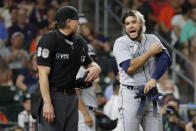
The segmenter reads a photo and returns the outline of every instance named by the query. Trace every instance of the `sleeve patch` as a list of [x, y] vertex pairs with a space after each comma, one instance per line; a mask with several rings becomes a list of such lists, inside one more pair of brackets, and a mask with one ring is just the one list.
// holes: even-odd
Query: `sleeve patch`
[[37, 53], [37, 57], [40, 57], [41, 56], [42, 48], [43, 47], [38, 47]]
[[42, 57], [44, 58], [48, 58], [49, 56], [50, 51], [48, 49], [44, 48], [42, 52]]

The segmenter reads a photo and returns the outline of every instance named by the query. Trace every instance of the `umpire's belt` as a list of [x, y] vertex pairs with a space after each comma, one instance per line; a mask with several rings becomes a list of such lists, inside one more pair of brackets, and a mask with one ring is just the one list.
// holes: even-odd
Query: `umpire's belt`
[[65, 94], [75, 94], [76, 93], [75, 89], [67, 89], [55, 87], [51, 87], [50, 91], [55, 92], [61, 92]]

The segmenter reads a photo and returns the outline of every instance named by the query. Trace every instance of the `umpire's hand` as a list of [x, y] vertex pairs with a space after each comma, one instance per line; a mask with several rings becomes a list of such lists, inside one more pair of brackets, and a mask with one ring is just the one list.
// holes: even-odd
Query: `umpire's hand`
[[51, 103], [49, 101], [48, 103], [44, 103], [43, 110], [43, 118], [45, 119], [50, 123], [52, 123], [53, 122], [55, 117], [54, 110], [54, 109]]
[[89, 72], [87, 78], [86, 76], [85, 82], [90, 82], [96, 79], [97, 78], [98, 78], [100, 71], [101, 73], [101, 68], [98, 66], [92, 66], [94, 67], [90, 67], [86, 69], [86, 72]]

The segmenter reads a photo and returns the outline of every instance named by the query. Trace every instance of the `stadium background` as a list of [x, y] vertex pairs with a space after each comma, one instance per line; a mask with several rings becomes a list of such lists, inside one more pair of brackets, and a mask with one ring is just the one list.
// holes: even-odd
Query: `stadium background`
[[[96, 83], [99, 108], [103, 109], [104, 104], [109, 100], [112, 93], [112, 85], [118, 78], [116, 62], [112, 54], [112, 47], [116, 38], [124, 34], [124, 30], [120, 20], [121, 13], [128, 8], [139, 10], [144, 16], [146, 20], [147, 33], [152, 33], [157, 35], [168, 49], [171, 55], [172, 61], [172, 65], [166, 74], [161, 79], [159, 82], [159, 87], [164, 94], [163, 101], [163, 105], [167, 103], [167, 99], [174, 97], [180, 101], [180, 112], [188, 124], [190, 120], [190, 114], [195, 114], [196, 92], [196, 73], [195, 69], [196, 65], [196, 26], [191, 23], [196, 23], [196, 18], [194, 19], [196, 12], [193, 7], [196, 7], [196, 1], [192, 0], [2, 0], [0, 3], [0, 113], [5, 115], [7, 119], [0, 119], [0, 124], [2, 128], [11, 127], [17, 123], [18, 115], [23, 109], [22, 103], [26, 93], [31, 93], [30, 89], [36, 88], [37, 84], [37, 73], [32, 65], [34, 59], [31, 56], [36, 48], [36, 43], [44, 32], [52, 29], [52, 24], [54, 21], [55, 10], [61, 6], [66, 5], [71, 5], [76, 7], [80, 13], [84, 13], [86, 16], [80, 19], [81, 25], [80, 32], [85, 38], [89, 44], [93, 45], [94, 48], [97, 55], [96, 60], [102, 68], [102, 72], [99, 79]], [[29, 77], [26, 73], [26, 68], [34, 70], [29, 75], [35, 77], [33, 82], [23, 81], [24, 77]], [[13, 48], [20, 51], [15, 54], [21, 56], [17, 58], [12, 54]]]

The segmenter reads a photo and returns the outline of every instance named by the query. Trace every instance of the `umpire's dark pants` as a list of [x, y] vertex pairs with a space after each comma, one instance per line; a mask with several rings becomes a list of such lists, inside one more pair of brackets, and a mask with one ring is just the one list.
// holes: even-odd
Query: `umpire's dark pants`
[[48, 121], [43, 118], [43, 103], [42, 105], [40, 115], [40, 121], [38, 125], [38, 131], [77, 131], [78, 129], [78, 98], [76, 94], [68, 94], [61, 92], [52, 92], [51, 95], [52, 102], [54, 109], [55, 114], [55, 118], [53, 123], [48, 123]]

